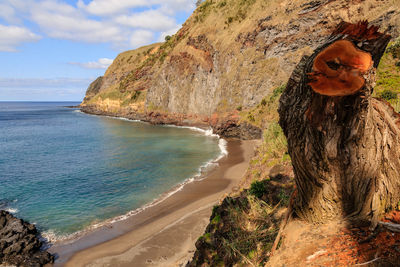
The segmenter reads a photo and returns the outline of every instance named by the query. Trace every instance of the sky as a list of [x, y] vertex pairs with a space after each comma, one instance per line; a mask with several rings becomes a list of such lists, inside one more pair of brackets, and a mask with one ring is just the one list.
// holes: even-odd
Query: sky
[[106, 69], [117, 55], [121, 52], [164, 40], [165, 36], [174, 34], [195, 9], [195, 0], [0, 0], [0, 101], [81, 101], [89, 84], [99, 76], [103, 75]]

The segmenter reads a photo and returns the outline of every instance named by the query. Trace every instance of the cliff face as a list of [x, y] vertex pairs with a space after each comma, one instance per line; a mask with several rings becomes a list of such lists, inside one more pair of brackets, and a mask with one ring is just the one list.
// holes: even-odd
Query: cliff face
[[341, 21], [355, 22], [366, 19], [386, 30], [396, 37], [400, 32], [400, 2], [395, 0], [320, 0], [316, 1], [304, 0], [207, 0], [200, 5], [177, 33], [164, 43], [148, 46], [120, 54], [106, 72], [103, 78], [92, 83], [82, 104], [83, 110], [95, 113], [103, 113], [143, 119], [156, 122], [211, 125], [215, 128], [231, 119], [236, 127], [239, 123], [238, 110], [249, 109], [257, 104], [274, 88], [286, 82], [294, 67], [303, 55], [308, 53], [320, 45], [336, 25]]

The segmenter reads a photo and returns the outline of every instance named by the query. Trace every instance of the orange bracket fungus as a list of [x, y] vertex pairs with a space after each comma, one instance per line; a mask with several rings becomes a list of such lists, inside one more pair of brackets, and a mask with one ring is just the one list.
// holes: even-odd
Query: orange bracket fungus
[[333, 43], [319, 53], [315, 58], [313, 65], [313, 72], [309, 73], [309, 77], [312, 81], [309, 84], [314, 91], [322, 95], [333, 96], [342, 96], [351, 95], [359, 91], [365, 85], [365, 80], [362, 75], [369, 70], [373, 63], [371, 55], [356, 48], [352, 42], [347, 40], [340, 40]]

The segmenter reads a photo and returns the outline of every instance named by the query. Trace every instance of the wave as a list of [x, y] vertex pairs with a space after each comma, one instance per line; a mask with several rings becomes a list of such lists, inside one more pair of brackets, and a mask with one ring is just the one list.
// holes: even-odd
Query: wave
[[5, 199], [0, 199], [0, 210], [4, 210], [10, 213], [15, 214], [19, 212], [20, 211], [16, 208], [11, 206], [11, 205], [19, 200], [15, 199], [13, 200]]
[[16, 208], [7, 208], [4, 210], [10, 213], [15, 214], [19, 212], [20, 211]]
[[197, 127], [191, 126], [186, 126], [168, 125], [162, 125], [165, 127], [173, 127], [177, 128], [190, 129], [190, 130], [202, 133], [207, 136], [211, 136], [220, 138], [220, 136], [216, 134], [214, 134], [212, 128], [205, 129]]

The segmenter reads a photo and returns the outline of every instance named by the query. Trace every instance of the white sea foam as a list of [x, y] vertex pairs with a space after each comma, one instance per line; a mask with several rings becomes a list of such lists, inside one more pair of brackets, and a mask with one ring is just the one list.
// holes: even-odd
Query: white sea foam
[[42, 233], [41, 234], [41, 235], [44, 239], [46, 242], [52, 243], [56, 241], [61, 240], [64, 238], [66, 238], [66, 235], [65, 237], [58, 235], [57, 236], [53, 230], [49, 230], [47, 231], [46, 231]]
[[214, 134], [212, 128], [204, 129], [196, 127], [190, 126], [185, 126], [167, 125], [162, 125], [165, 127], [171, 127], [187, 129], [194, 131], [199, 132], [207, 136], [211, 136], [220, 138], [220, 136], [216, 134]]
[[20, 211], [16, 208], [9, 208], [11, 207], [7, 208], [4, 210], [10, 213], [15, 214], [19, 212]]

